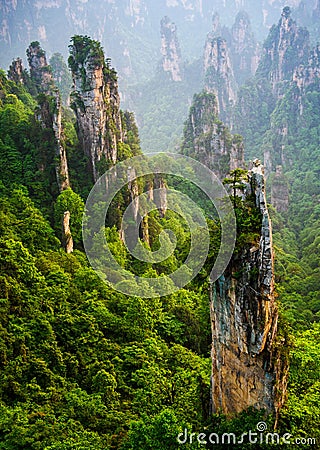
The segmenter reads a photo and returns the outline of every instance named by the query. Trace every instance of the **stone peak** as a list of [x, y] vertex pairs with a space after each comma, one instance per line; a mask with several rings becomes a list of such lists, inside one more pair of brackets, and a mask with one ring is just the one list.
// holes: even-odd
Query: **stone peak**
[[287, 6], [283, 8], [281, 16], [287, 18], [289, 18], [291, 15], [291, 8], [288, 6]]

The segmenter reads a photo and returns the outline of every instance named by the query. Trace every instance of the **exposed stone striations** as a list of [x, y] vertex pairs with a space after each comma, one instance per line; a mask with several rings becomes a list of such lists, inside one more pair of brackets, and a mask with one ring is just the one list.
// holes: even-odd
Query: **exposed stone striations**
[[227, 120], [229, 116], [229, 111], [236, 101], [236, 96], [237, 88], [233, 72], [233, 70], [226, 40], [220, 37], [215, 37], [214, 33], [208, 33], [204, 51], [204, 63], [205, 85], [205, 89], [210, 92], [214, 92], [217, 96], [220, 116], [223, 121]]
[[296, 85], [299, 90], [299, 95], [300, 99], [299, 103], [301, 106], [301, 97], [305, 92], [306, 88], [313, 84], [317, 84], [319, 87], [320, 77], [320, 44], [318, 44], [310, 53], [308, 61], [306, 65], [301, 65], [295, 69], [293, 76], [293, 81]]
[[294, 71], [296, 67], [307, 62], [309, 53], [309, 34], [307, 30], [297, 26], [296, 22], [291, 17], [291, 11], [289, 7], [284, 7], [279, 23], [271, 28], [269, 35], [264, 44], [263, 54], [257, 72], [258, 75], [268, 79], [272, 84], [274, 92], [278, 93], [278, 83], [285, 81], [291, 81]]
[[282, 213], [288, 211], [289, 203], [289, 185], [287, 177], [283, 173], [282, 166], [280, 165], [276, 167], [276, 172], [272, 178], [271, 189], [271, 203], [278, 212]]
[[48, 65], [45, 52], [37, 41], [33, 41], [29, 46], [27, 50], [27, 55], [29, 66], [31, 80], [33, 81], [38, 91], [50, 95], [53, 89], [54, 89], [54, 85], [51, 67]]
[[164, 71], [169, 73], [173, 81], [181, 81], [182, 79], [183, 68], [182, 67], [182, 60], [179, 42], [177, 36], [177, 28], [174, 23], [170, 21], [169, 17], [165, 16], [161, 21], [161, 45], [162, 63], [162, 67]]
[[70, 50], [69, 65], [72, 71], [73, 83], [73, 91], [71, 95], [73, 109], [76, 113], [80, 140], [84, 151], [90, 159], [92, 175], [94, 181], [109, 167], [116, 163], [118, 143], [122, 140], [120, 109], [120, 101], [116, 73], [109, 65], [109, 60], [105, 61], [103, 50], [98, 42], [92, 40], [86, 36], [74, 36]]
[[25, 78], [26, 74], [23, 68], [22, 58], [18, 58], [14, 60], [13, 61], [9, 68], [8, 73], [8, 78], [16, 83], [21, 84], [25, 84]]
[[72, 253], [73, 251], [73, 240], [70, 228], [70, 211], [65, 211], [62, 220], [62, 244], [67, 254], [68, 253]]
[[228, 129], [218, 118], [218, 107], [215, 93], [204, 92], [195, 96], [190, 110], [188, 119], [185, 125], [184, 137], [181, 149], [182, 153], [198, 160], [214, 171], [220, 179], [224, 179], [230, 171], [238, 167], [244, 167], [244, 150], [242, 138], [238, 135], [231, 135]]
[[48, 64], [45, 53], [38, 42], [32, 42], [27, 50], [27, 53], [29, 65], [31, 82], [33, 82], [34, 87], [38, 93], [43, 94], [39, 99], [39, 107], [37, 115], [37, 119], [47, 128], [52, 130], [54, 134], [56, 143], [56, 150], [55, 154], [56, 158], [55, 168], [57, 181], [60, 192], [70, 186], [67, 157], [63, 143], [62, 116], [62, 110], [60, 94], [54, 83], [51, 68]]
[[263, 170], [258, 160], [249, 175], [249, 181], [246, 193], [246, 198], [251, 198], [261, 216], [261, 236], [257, 244], [246, 244], [233, 257], [226, 271], [212, 287], [211, 321], [212, 325], [212, 406], [214, 412], [221, 411], [227, 415], [241, 412], [249, 407], [253, 407], [271, 412], [276, 411], [281, 405], [276, 397], [275, 385], [279, 377], [276, 371], [273, 355], [273, 345], [276, 335], [278, 315], [274, 291], [272, 236], [271, 225], [266, 204]]
[[259, 49], [251, 30], [251, 26], [249, 17], [247, 13], [242, 11], [237, 14], [234, 24], [231, 29], [231, 43], [230, 41], [231, 56], [233, 67], [236, 68], [235, 74], [238, 84], [242, 84], [247, 79], [254, 75], [258, 66], [259, 58]]

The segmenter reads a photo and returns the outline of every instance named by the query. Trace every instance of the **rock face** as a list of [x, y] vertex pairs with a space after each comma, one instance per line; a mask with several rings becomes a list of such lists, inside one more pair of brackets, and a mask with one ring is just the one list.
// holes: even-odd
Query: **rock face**
[[227, 128], [218, 118], [218, 105], [215, 93], [204, 92], [195, 96], [193, 103], [190, 109], [189, 116], [185, 126], [184, 138], [182, 143], [181, 152], [186, 155], [197, 159], [211, 169], [220, 179], [224, 179], [230, 171], [238, 167], [244, 167], [244, 151], [243, 142], [241, 136], [237, 135], [232, 136]]
[[296, 106], [297, 104], [297, 116], [302, 116], [304, 112], [305, 106], [305, 95], [307, 91], [312, 89], [319, 90], [320, 86], [320, 45], [318, 44], [310, 53], [307, 65], [301, 65], [295, 69], [293, 76], [293, 84], [292, 82], [293, 90], [293, 101]]
[[282, 379], [273, 352], [273, 348], [277, 327], [278, 313], [274, 293], [272, 235], [271, 224], [267, 209], [264, 188], [263, 168], [257, 160], [255, 166], [249, 174], [249, 181], [245, 196], [255, 203], [255, 207], [261, 215], [261, 235], [258, 243], [245, 245], [233, 257], [226, 271], [212, 287], [211, 319], [212, 329], [212, 407], [214, 412], [221, 411], [227, 415], [240, 412], [252, 406], [258, 409], [264, 409], [270, 412], [276, 411], [281, 405], [283, 400], [276, 398], [276, 384]]
[[302, 125], [306, 127], [310, 117], [308, 110], [310, 103], [309, 94], [320, 91], [320, 46], [318, 45], [309, 52], [309, 36], [307, 31], [297, 26], [290, 16], [290, 8], [284, 8], [279, 24], [272, 28], [264, 46], [265, 52], [257, 71], [257, 77], [266, 84], [270, 84], [273, 91], [273, 95], [277, 103], [271, 116], [269, 136], [266, 140], [264, 152], [265, 164], [268, 176], [271, 172], [277, 171], [274, 178], [280, 190], [279, 202], [277, 202], [277, 193], [273, 187], [273, 195], [274, 203], [283, 211], [287, 210], [288, 193], [284, 183], [280, 188], [280, 175], [276, 166], [282, 166], [284, 171], [290, 167], [297, 156], [297, 152], [290, 154], [290, 147], [289, 136], [294, 136]]
[[0, 50], [2, 68], [9, 65], [15, 55], [22, 53], [31, 40], [35, 39], [43, 43], [51, 54], [56, 51], [65, 54], [65, 43], [69, 41], [71, 35], [87, 34], [100, 41], [111, 57], [120, 74], [124, 77], [126, 82], [141, 82], [141, 60], [136, 55], [145, 54], [144, 70], [150, 77], [155, 69], [155, 54], [159, 46], [157, 31], [161, 17], [168, 16], [176, 23], [187, 23], [188, 27], [180, 27], [181, 42], [189, 41], [190, 53], [186, 56], [190, 59], [199, 53], [201, 44], [197, 37], [202, 31], [209, 29], [212, 11], [218, 10], [230, 27], [233, 17], [241, 10], [247, 10], [252, 17], [254, 28], [260, 31], [259, 41], [263, 39], [267, 31], [278, 15], [280, 8], [287, 5], [296, 7], [301, 0], [168, 0], [160, 2], [155, 0], [102, 0], [98, 2], [94, 0], [43, 0], [31, 1], [3, 0], [0, 4]]
[[244, 81], [254, 75], [258, 66], [259, 58], [259, 47], [254, 37], [251, 27], [249, 15], [244, 11], [240, 11], [236, 16], [235, 21], [231, 28], [225, 26], [221, 26], [218, 12], [214, 13], [212, 20], [212, 30], [208, 37], [209, 39], [218, 38], [224, 39], [226, 41], [232, 68], [235, 68], [234, 72], [234, 76], [237, 84], [240, 85], [244, 83]]
[[275, 208], [279, 212], [287, 212], [289, 205], [289, 184], [287, 178], [283, 173], [282, 166], [276, 166], [276, 172], [272, 180], [271, 191], [271, 203]]
[[220, 117], [225, 122], [229, 115], [228, 113], [230, 109], [234, 104], [236, 100], [236, 94], [237, 88], [234, 76], [226, 40], [220, 37], [215, 37], [213, 33], [208, 33], [204, 51], [204, 63], [205, 85], [205, 89], [210, 92], [213, 92], [217, 95]]
[[154, 202], [156, 205], [161, 217], [164, 217], [166, 213], [167, 209], [167, 195], [166, 184], [164, 178], [161, 174], [155, 174], [154, 179], [153, 186], [154, 192], [153, 196], [154, 198]]
[[166, 16], [161, 20], [161, 45], [162, 63], [162, 67], [165, 72], [169, 73], [173, 81], [181, 81], [182, 79], [183, 68], [182, 67], [182, 60], [179, 42], [177, 36], [177, 28], [175, 24]]
[[237, 83], [242, 84], [247, 79], [255, 73], [258, 66], [259, 58], [259, 49], [252, 32], [249, 16], [246, 12], [241, 11], [237, 15], [234, 24], [231, 29], [231, 40], [230, 44], [233, 67], [237, 68], [236, 73]]
[[[83, 151], [89, 158], [92, 177], [94, 182], [109, 169], [129, 154], [133, 156], [141, 153], [139, 142], [137, 127], [132, 113], [120, 111], [120, 100], [116, 72], [110, 66], [110, 59], [105, 60], [103, 51], [99, 43], [86, 36], [74, 36], [70, 50], [69, 65], [71, 69], [73, 80], [72, 105], [76, 115], [79, 140], [82, 144]], [[134, 168], [127, 171], [128, 191], [128, 200], [131, 204], [132, 218], [136, 225], [141, 223], [141, 234], [148, 243], [148, 221], [140, 216], [139, 211], [140, 204], [139, 199], [140, 190], [139, 184], [135, 178]], [[159, 212], [164, 215], [166, 208], [166, 191], [159, 200]], [[121, 228], [121, 224], [117, 223], [122, 239], [125, 231]], [[114, 167], [113, 176], [118, 177], [117, 167]], [[157, 177], [152, 185], [157, 186]], [[159, 182], [162, 188], [161, 178]]]
[[278, 83], [285, 81], [290, 81], [296, 67], [307, 62], [309, 53], [309, 34], [307, 30], [297, 26], [296, 22], [291, 17], [291, 11], [289, 7], [284, 7], [281, 18], [277, 26], [274, 25], [271, 29], [268, 37], [264, 44], [263, 54], [257, 72], [258, 75], [268, 79], [272, 83], [273, 89], [276, 93], [278, 87]]
[[315, 21], [316, 22], [320, 17], [320, 0], [317, 0], [316, 6], [313, 12], [313, 17]]
[[310, 52], [310, 55], [307, 64], [303, 65], [302, 64], [296, 68], [293, 74], [293, 81], [296, 85], [298, 87], [300, 96], [304, 93], [306, 88], [315, 83], [319, 83], [320, 77], [320, 43]]
[[54, 134], [56, 143], [56, 150], [55, 155], [56, 159], [55, 168], [57, 181], [60, 192], [70, 187], [67, 158], [65, 149], [63, 144], [62, 115], [62, 111], [61, 100], [59, 91], [55, 88], [50, 66], [48, 65], [45, 52], [37, 41], [30, 44], [27, 50], [31, 81], [32, 81], [37, 92], [43, 94], [39, 101], [39, 106], [37, 118], [45, 128], [52, 129]]
[[20, 84], [24, 84], [25, 82], [25, 73], [23, 67], [22, 58], [18, 58], [14, 60], [13, 61], [9, 68], [8, 73], [8, 78], [16, 83]]
[[73, 251], [73, 240], [70, 228], [70, 212], [68, 211], [67, 210], [64, 214], [62, 221], [62, 244], [67, 254], [68, 253], [72, 253]]
[[29, 66], [31, 80], [33, 81], [38, 91], [46, 94], [50, 95], [54, 87], [53, 79], [52, 74], [51, 67], [48, 65], [45, 52], [40, 46], [39, 42], [35, 41], [30, 44], [27, 50], [27, 55]]
[[94, 181], [109, 167], [116, 163], [118, 144], [122, 139], [122, 132], [120, 112], [120, 99], [118, 91], [117, 77], [115, 72], [109, 65], [109, 60], [105, 61], [103, 51], [99, 43], [85, 36], [75, 36], [70, 49], [69, 66], [72, 70], [73, 86], [73, 91], [71, 95], [72, 106], [76, 114], [79, 131], [79, 138], [84, 151], [90, 159], [92, 176]]
[[58, 91], [54, 91], [54, 92], [52, 97], [55, 105], [54, 111], [52, 117], [52, 128], [54, 132], [56, 141], [56, 154], [58, 162], [55, 164], [56, 176], [60, 192], [70, 187], [70, 182], [69, 178], [68, 165], [66, 150], [63, 144], [62, 112], [61, 99], [60, 95]]

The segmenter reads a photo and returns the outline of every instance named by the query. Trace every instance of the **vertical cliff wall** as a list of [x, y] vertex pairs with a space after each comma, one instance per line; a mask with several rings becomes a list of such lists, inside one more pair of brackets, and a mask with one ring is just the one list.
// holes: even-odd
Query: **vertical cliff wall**
[[75, 36], [70, 47], [69, 67], [71, 68], [73, 81], [73, 91], [71, 95], [72, 106], [76, 114], [80, 140], [84, 151], [90, 159], [92, 176], [94, 181], [109, 167], [116, 163], [118, 144], [122, 139], [120, 108], [120, 99], [118, 91], [117, 77], [115, 72], [109, 65], [109, 60], [105, 61], [103, 50], [98, 42], [90, 39], [86, 36]]
[[162, 67], [165, 72], [169, 73], [173, 81], [181, 81], [183, 73], [183, 67], [180, 47], [177, 35], [177, 28], [175, 24], [166, 16], [161, 20], [161, 45], [162, 63]]
[[[99, 177], [118, 162], [124, 159], [141, 153], [137, 127], [132, 113], [120, 111], [120, 98], [118, 90], [117, 76], [115, 70], [110, 67], [110, 59], [105, 59], [104, 53], [99, 43], [86, 36], [74, 36], [70, 47], [70, 56], [68, 62], [72, 72], [73, 84], [73, 91], [71, 95], [72, 106], [76, 114], [79, 140], [82, 145], [83, 152], [90, 158], [90, 169], [93, 181], [97, 181]], [[135, 178], [134, 170], [127, 172], [128, 190], [125, 202], [132, 202], [131, 212], [133, 221], [140, 224], [141, 220], [139, 205], [139, 195], [141, 190]], [[166, 190], [157, 205], [161, 214], [165, 214], [166, 204]], [[148, 241], [148, 221], [146, 217], [142, 222], [141, 229], [142, 236]], [[156, 189], [162, 179], [155, 178], [151, 185]], [[119, 227], [120, 235], [123, 239], [124, 231], [120, 223], [115, 223]], [[117, 168], [113, 175], [117, 178]]]
[[220, 116], [222, 120], [226, 121], [230, 116], [230, 108], [234, 105], [236, 98], [237, 87], [234, 76], [233, 69], [226, 40], [220, 37], [215, 37], [213, 33], [209, 33], [205, 44], [204, 53], [204, 65], [205, 87], [206, 91], [214, 92], [217, 96]]
[[[299, 27], [291, 17], [290, 8], [286, 7], [283, 11], [278, 25], [272, 27], [264, 45], [264, 52], [256, 74], [256, 80], [262, 81], [272, 89], [275, 102], [273, 114], [270, 110], [270, 129], [265, 136], [264, 153], [265, 164], [268, 174], [280, 170], [279, 166], [283, 167], [284, 172], [291, 167], [300, 155], [300, 148], [295, 148], [300, 130], [314, 127], [311, 118], [310, 109], [317, 108], [317, 100], [314, 105], [310, 107], [310, 99], [317, 97], [320, 87], [320, 48], [318, 44], [309, 52], [309, 35], [307, 30]], [[288, 198], [284, 183], [281, 188], [279, 199], [282, 206], [276, 201], [277, 195], [274, 188], [272, 197], [280, 209], [284, 209]], [[275, 177], [275, 182], [281, 182], [279, 172]], [[246, 108], [244, 104], [244, 112]]]
[[283, 174], [283, 170], [281, 165], [276, 167], [276, 171], [271, 178], [271, 203], [274, 208], [279, 212], [287, 212], [289, 207], [289, 185], [288, 178]]
[[236, 68], [235, 73], [238, 85], [242, 84], [245, 80], [250, 78], [256, 71], [259, 61], [259, 48], [252, 33], [250, 20], [248, 14], [244, 12], [239, 12], [231, 29], [231, 36], [230, 40], [231, 56], [233, 67]]
[[17, 59], [13, 60], [9, 68], [8, 73], [8, 78], [16, 83], [24, 84], [25, 82], [25, 77], [26, 75], [24, 70], [23, 67], [22, 59], [20, 58], [15, 58]]
[[[234, 254], [226, 270], [215, 283], [210, 284], [212, 343], [212, 411], [231, 415], [252, 407], [276, 413], [283, 404], [286, 390], [286, 363], [279, 354], [276, 339], [278, 313], [274, 289], [272, 234], [271, 224], [268, 212], [265, 193], [264, 174], [260, 161], [256, 160], [252, 169], [248, 174], [248, 180], [244, 182], [244, 192], [235, 190], [233, 199], [237, 217], [237, 241]], [[184, 138], [181, 151], [207, 165], [222, 181], [232, 169], [244, 167], [242, 137], [237, 135], [232, 136], [229, 131], [218, 118], [218, 110], [216, 96], [212, 93], [205, 92], [195, 96], [185, 128]], [[277, 394], [281, 385], [282, 395]], [[239, 185], [241, 180], [234, 182]]]
[[212, 331], [212, 406], [214, 412], [221, 411], [226, 414], [234, 414], [252, 406], [270, 412], [276, 411], [282, 405], [276, 394], [276, 385], [281, 377], [274, 356], [274, 345], [277, 327], [278, 313], [274, 291], [272, 236], [271, 224], [266, 204], [263, 169], [258, 161], [249, 173], [249, 178], [243, 202], [252, 202], [252, 214], [259, 213], [261, 223], [260, 238], [250, 243], [245, 243], [238, 247], [226, 271], [212, 287], [211, 319]]
[[[31, 83], [33, 84], [33, 88], [40, 94], [44, 94], [39, 97], [39, 107], [37, 115], [37, 119], [42, 123], [43, 127], [51, 129], [54, 134], [56, 144], [55, 149], [55, 154], [56, 160], [55, 164], [56, 178], [60, 192], [70, 186], [67, 157], [62, 138], [63, 134], [62, 123], [62, 109], [60, 93], [54, 84], [51, 68], [47, 62], [46, 55], [38, 42], [32, 42], [27, 50], [27, 54], [29, 65]], [[10, 67], [17, 67], [20, 74], [20, 63]]]
[[298, 104], [299, 115], [301, 116], [303, 113], [303, 97], [308, 87], [314, 85], [319, 85], [320, 75], [320, 43], [311, 50], [308, 61], [305, 65], [299, 65], [294, 71], [292, 80], [294, 85], [298, 88], [295, 94], [295, 103]]
[[228, 129], [218, 118], [218, 104], [216, 94], [209, 92], [204, 92], [194, 96], [194, 98], [185, 127], [181, 152], [200, 161], [216, 173], [215, 174], [222, 180], [232, 170], [238, 167], [244, 167], [244, 150], [242, 138], [238, 135], [231, 135]]
[[271, 28], [269, 35], [264, 44], [263, 53], [257, 72], [258, 75], [268, 79], [272, 84], [274, 92], [278, 96], [281, 92], [281, 88], [279, 92], [279, 83], [286, 81], [291, 81], [295, 68], [307, 62], [309, 54], [309, 34], [307, 30], [297, 26], [296, 22], [291, 18], [291, 11], [289, 7], [285, 7], [282, 12], [281, 18], [279, 22]]

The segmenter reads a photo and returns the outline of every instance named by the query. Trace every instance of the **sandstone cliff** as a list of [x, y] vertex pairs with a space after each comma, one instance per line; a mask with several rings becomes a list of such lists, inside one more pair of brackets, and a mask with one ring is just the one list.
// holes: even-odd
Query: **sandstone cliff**
[[268, 79], [271, 83], [274, 91], [277, 96], [282, 93], [279, 83], [291, 80], [296, 67], [307, 62], [309, 53], [309, 34], [307, 30], [297, 26], [296, 22], [291, 18], [291, 11], [289, 7], [284, 7], [279, 23], [271, 28], [269, 35], [264, 44], [263, 53], [257, 72], [258, 76]]
[[177, 28], [175, 24], [166, 16], [161, 21], [161, 43], [162, 65], [163, 71], [169, 73], [172, 81], [181, 81], [183, 72], [181, 52], [179, 43], [177, 35]]
[[120, 111], [120, 99], [118, 91], [117, 77], [115, 72], [110, 66], [110, 61], [105, 61], [103, 50], [98, 42], [92, 40], [86, 36], [75, 36], [70, 47], [70, 56], [68, 61], [72, 72], [73, 84], [73, 91], [71, 95], [72, 106], [76, 114], [80, 141], [84, 151], [90, 159], [92, 176], [94, 181], [109, 167], [116, 163], [118, 144], [122, 139], [122, 135]]
[[[234, 201], [241, 213], [237, 214], [238, 222], [238, 238], [234, 254], [226, 270], [215, 283], [210, 283], [212, 342], [212, 384], [211, 399], [212, 411], [232, 415], [252, 407], [276, 414], [283, 404], [285, 399], [287, 376], [287, 360], [281, 353], [277, 339], [278, 312], [274, 289], [272, 230], [266, 202], [263, 167], [257, 159], [244, 185], [244, 193], [239, 191]], [[236, 135], [234, 137], [217, 117], [218, 109], [215, 94], [205, 92], [195, 96], [185, 128], [184, 140], [181, 151], [205, 164], [223, 180], [232, 169], [244, 167], [242, 138]], [[286, 208], [286, 198], [278, 199], [279, 207]], [[238, 190], [234, 190], [235, 197]]]
[[240, 11], [236, 16], [235, 21], [231, 28], [221, 25], [219, 15], [216, 11], [212, 18], [212, 30], [208, 37], [213, 38], [220, 38], [226, 41], [232, 68], [234, 68], [234, 76], [237, 84], [240, 85], [247, 79], [255, 74], [259, 61], [259, 47], [252, 32], [250, 19], [248, 14], [244, 11]]
[[54, 85], [51, 68], [47, 62], [45, 51], [41, 47], [38, 41], [33, 41], [29, 46], [26, 52], [29, 65], [30, 76], [38, 92], [41, 92], [50, 95], [54, 89]]
[[216, 94], [208, 92], [204, 92], [195, 96], [193, 103], [190, 109], [189, 116], [185, 126], [184, 136], [181, 151], [184, 154], [192, 157], [200, 161], [214, 171], [217, 176], [222, 180], [232, 170], [238, 167], [244, 167], [244, 150], [241, 136], [237, 135], [231, 135], [228, 129], [218, 118], [218, 106]]
[[236, 74], [237, 83], [241, 84], [255, 73], [259, 62], [259, 48], [252, 33], [249, 15], [245, 12], [241, 11], [237, 15], [234, 23], [231, 29], [231, 38], [230, 40], [231, 56], [233, 67], [236, 68], [235, 74]]
[[271, 183], [271, 203], [274, 208], [279, 212], [283, 213], [288, 211], [289, 203], [289, 185], [287, 177], [283, 173], [282, 166], [276, 166], [276, 171], [272, 178]]
[[73, 240], [70, 228], [70, 213], [69, 211], [65, 211], [62, 220], [62, 243], [64, 250], [65, 248], [66, 253], [72, 253], [73, 251]]
[[60, 192], [70, 186], [67, 157], [63, 142], [62, 115], [62, 110], [60, 94], [54, 83], [50, 65], [48, 65], [45, 53], [38, 42], [32, 42], [27, 49], [27, 54], [29, 66], [29, 75], [23, 67], [21, 58], [14, 59], [8, 71], [8, 78], [17, 83], [24, 84], [30, 90], [33, 95], [38, 95], [39, 106], [36, 112], [36, 117], [41, 123], [43, 128], [51, 130], [54, 135], [55, 145], [55, 163], [56, 179]]
[[[277, 166], [282, 166], [285, 172], [298, 156], [297, 152], [290, 154], [290, 143], [288, 137], [295, 135], [301, 126], [305, 128], [310, 121], [310, 100], [313, 96], [312, 92], [318, 92], [320, 87], [320, 48], [319, 44], [309, 52], [309, 36], [307, 31], [298, 27], [291, 17], [289, 8], [284, 8], [279, 25], [272, 28], [264, 46], [265, 52], [257, 71], [257, 76], [272, 86], [274, 96], [277, 101], [277, 105], [270, 117], [270, 129], [265, 138], [264, 158], [268, 174], [275, 171]], [[277, 175], [274, 179], [279, 181]], [[283, 192], [284, 197], [288, 195]], [[273, 194], [273, 199], [277, 198]]]
[[39, 107], [37, 115], [37, 119], [41, 122], [44, 127], [52, 130], [55, 136], [56, 148], [55, 155], [56, 159], [55, 168], [57, 181], [60, 192], [70, 186], [67, 157], [65, 148], [63, 144], [62, 113], [62, 109], [60, 93], [54, 84], [50, 65], [48, 65], [45, 53], [38, 42], [32, 42], [27, 50], [27, 54], [29, 64], [30, 78], [35, 90], [40, 94], [39, 99]]
[[237, 87], [234, 76], [232, 65], [226, 40], [220, 37], [215, 37], [214, 33], [209, 33], [205, 44], [204, 55], [204, 66], [205, 88], [207, 91], [214, 92], [217, 96], [220, 116], [223, 121], [225, 121], [230, 118], [230, 110], [236, 100]]
[[[70, 56], [68, 61], [72, 72], [73, 84], [73, 91], [71, 95], [72, 105], [76, 115], [79, 140], [81, 144], [83, 152], [89, 157], [92, 180], [96, 180], [119, 161], [141, 153], [137, 127], [132, 113], [120, 111], [120, 98], [118, 90], [117, 76], [115, 70], [110, 67], [110, 60], [105, 58], [104, 53], [99, 43], [86, 36], [74, 36], [70, 48]], [[139, 208], [139, 195], [141, 190], [135, 177], [134, 169], [127, 172], [128, 188], [127, 195], [124, 199], [125, 203], [131, 203], [132, 219], [137, 224], [141, 224], [141, 233], [148, 242], [148, 218], [142, 220]], [[165, 214], [166, 204], [166, 191], [156, 204], [161, 214]], [[151, 188], [163, 187], [163, 179], [156, 176]], [[120, 236], [123, 237], [124, 231], [119, 222], [111, 223], [117, 225], [120, 231]], [[118, 177], [117, 167], [114, 172], [114, 176]], [[113, 215], [118, 217], [119, 213]]]
[[212, 286], [211, 321], [212, 329], [212, 407], [214, 412], [221, 411], [227, 415], [241, 412], [249, 407], [253, 407], [276, 413], [284, 401], [284, 392], [278, 397], [277, 387], [280, 382], [285, 387], [285, 381], [283, 377], [285, 366], [275, 354], [275, 340], [277, 328], [278, 314], [274, 290], [272, 235], [271, 224], [266, 204], [263, 169], [258, 161], [249, 173], [249, 180], [245, 194], [245, 200], [253, 203], [252, 207], [260, 214], [261, 226], [260, 238], [255, 242], [242, 245], [234, 255], [226, 271]]
[[[260, 34], [258, 39], [263, 39], [269, 28], [278, 16], [280, 8], [286, 5], [297, 7], [301, 0], [223, 0], [168, 0], [161, 2], [146, 0], [102, 0], [98, 2], [93, 0], [49, 0], [26, 1], [6, 0], [0, 3], [0, 42], [2, 66], [8, 66], [14, 56], [22, 53], [31, 40], [38, 40], [43, 43], [50, 54], [57, 51], [64, 54], [71, 35], [78, 34], [87, 34], [100, 41], [110, 56], [125, 82], [141, 82], [141, 58], [136, 55], [143, 55], [143, 68], [147, 78], [151, 77], [156, 65], [158, 49], [158, 27], [161, 17], [169, 16], [180, 28], [181, 42], [188, 42], [189, 51], [188, 58], [198, 55], [205, 35], [203, 30], [209, 30], [211, 14], [217, 9], [228, 26], [232, 25], [233, 17], [242, 10], [249, 11], [254, 27]], [[189, 25], [180, 27], [183, 23]]]

